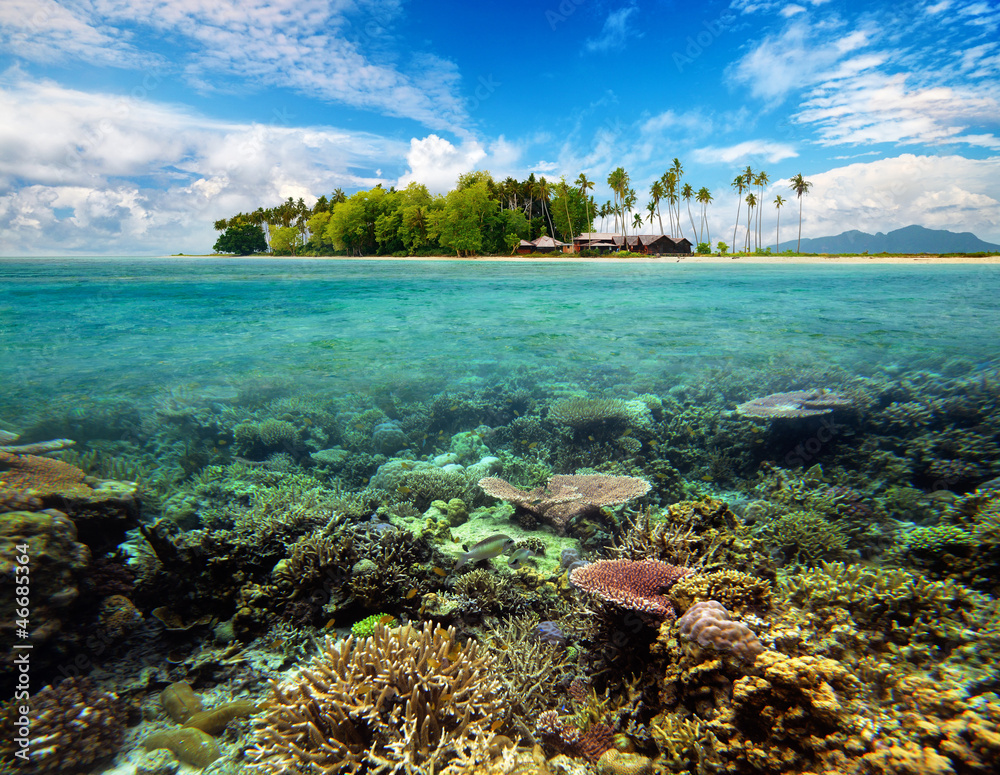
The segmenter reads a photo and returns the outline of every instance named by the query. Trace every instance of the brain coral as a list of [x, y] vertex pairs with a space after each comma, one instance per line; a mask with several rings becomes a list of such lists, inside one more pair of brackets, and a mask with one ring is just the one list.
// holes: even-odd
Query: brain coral
[[730, 620], [728, 612], [718, 601], [705, 601], [693, 604], [678, 621], [681, 636], [684, 640], [697, 642], [700, 646], [709, 646], [720, 651], [729, 651], [748, 661], [753, 661], [755, 657], [763, 651], [763, 647], [753, 632], [741, 623]]

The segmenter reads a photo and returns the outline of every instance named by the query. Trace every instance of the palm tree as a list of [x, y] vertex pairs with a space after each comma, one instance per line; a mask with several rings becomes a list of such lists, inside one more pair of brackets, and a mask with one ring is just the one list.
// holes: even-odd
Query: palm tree
[[662, 219], [660, 214], [659, 203], [664, 195], [664, 188], [662, 182], [659, 180], [655, 180], [652, 184], [650, 190], [650, 194], [655, 205], [661, 234], [663, 234]]
[[567, 224], [570, 234], [570, 244], [574, 242], [573, 226], [568, 206], [569, 196], [569, 190], [564, 178], [561, 178], [558, 188], [561, 196], [563, 197], [564, 205], [567, 218]]
[[807, 193], [812, 184], [804, 179], [800, 172], [791, 178], [790, 183], [790, 187], [796, 194], [799, 200], [800, 207], [798, 237], [796, 252], [800, 252], [802, 212], [802, 196]]
[[731, 184], [732, 187], [737, 190], [738, 198], [738, 206], [736, 223], [734, 226], [733, 249], [736, 250], [736, 236], [738, 228], [738, 222], [742, 205], [742, 193], [744, 189], [744, 178], [742, 174], [735, 177]]
[[671, 235], [675, 234], [674, 205], [677, 200], [677, 179], [676, 172], [670, 168], [659, 178], [663, 189], [663, 198], [667, 200], [668, 204], [668, 212]]
[[[708, 232], [708, 242], [711, 243], [710, 230], [707, 219], [707, 205], [714, 200], [708, 188], [703, 186], [696, 194], [696, 200], [702, 204], [702, 229], [701, 234], [703, 235], [706, 229]], [[704, 242], [704, 238], [700, 238], [698, 242]]]
[[[585, 212], [587, 216], [588, 228], [588, 234], [592, 233], [592, 220], [589, 215], [589, 202], [588, 191], [594, 187], [594, 182], [589, 180], [583, 172], [581, 172], [575, 182], [579, 188], [584, 199], [585, 208]], [[590, 239], [588, 236], [588, 249], [590, 246]]]
[[749, 192], [747, 195], [745, 200], [748, 207], [748, 216], [747, 220], [748, 226], [746, 234], [746, 251], [750, 253], [750, 247], [751, 231], [750, 226], [752, 223], [752, 212], [757, 203], [757, 198], [753, 192]]
[[779, 234], [780, 220], [780, 209], [786, 201], [778, 194], [775, 199], [774, 203], [776, 207], [777, 216], [776, 229], [776, 253], [780, 253], [780, 238]]
[[547, 205], [550, 190], [549, 185], [543, 175], [535, 184], [535, 191], [541, 203], [544, 215], [546, 215], [549, 225], [550, 233], [555, 239], [555, 231]]
[[680, 236], [683, 237], [683, 230], [681, 224], [681, 218], [679, 202], [679, 198], [677, 194], [676, 186], [680, 185], [680, 182], [683, 175], [683, 168], [679, 158], [674, 157], [670, 170], [673, 174], [675, 181], [675, 196], [673, 203], [676, 209], [676, 217]]
[[627, 232], [626, 228], [627, 224], [625, 214], [632, 211], [636, 203], [636, 194], [633, 188], [626, 187], [623, 193], [622, 200], [622, 213], [623, 235], [627, 237]]
[[649, 215], [648, 221], [650, 225], [652, 233], [652, 223], [653, 219], [656, 215], [657, 206], [655, 202], [651, 200], [651, 201], [647, 203], [646, 209]]
[[694, 222], [690, 206], [690, 202], [695, 193], [691, 184], [685, 183], [682, 188], [681, 195], [686, 202], [692, 227], [693, 235], [697, 235], [697, 229]]
[[607, 183], [614, 193], [615, 218], [614, 227], [617, 232], [618, 224], [619, 200], [623, 198], [623, 194], [628, 182], [628, 176], [622, 167], [618, 167], [608, 175]]
[[636, 212], [633, 216], [633, 221], [632, 225], [636, 230], [636, 234], [638, 235], [641, 229], [643, 222], [643, 218], [640, 212]]
[[[769, 177], [765, 170], [761, 170], [754, 178], [754, 184], [759, 187], [758, 200], [761, 204], [764, 202], [764, 187], [769, 183]], [[757, 216], [757, 222], [758, 240], [759, 244], [763, 244], [762, 226], [761, 222], [762, 208], [758, 208]]]

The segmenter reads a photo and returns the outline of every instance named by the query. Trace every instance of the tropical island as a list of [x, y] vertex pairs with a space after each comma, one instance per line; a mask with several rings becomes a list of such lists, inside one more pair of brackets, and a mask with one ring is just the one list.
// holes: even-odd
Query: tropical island
[[[508, 177], [498, 183], [488, 171], [471, 171], [460, 176], [453, 191], [432, 196], [425, 185], [414, 182], [401, 189], [379, 185], [348, 196], [339, 188], [330, 196], [320, 196], [312, 207], [290, 198], [278, 206], [241, 213], [213, 224], [222, 233], [214, 247], [215, 252], [245, 255], [264, 253], [280, 256], [378, 256], [411, 257], [453, 255], [458, 257], [571, 254], [584, 258], [613, 254], [618, 257], [659, 255], [729, 253], [731, 245], [719, 240], [713, 248], [707, 213], [714, 197], [708, 188], [682, 182], [684, 171], [678, 158], [650, 187], [646, 204], [639, 210], [638, 195], [627, 172], [619, 166], [606, 178], [614, 199], [598, 205], [590, 193], [595, 184], [582, 172], [571, 185], [562, 177], [557, 184], [531, 174], [521, 181]], [[747, 225], [741, 252], [766, 254], [763, 217], [764, 191], [770, 180], [766, 171], [753, 171], [749, 166], [734, 178], [732, 185], [747, 208], [736, 213], [733, 243], [742, 217]], [[791, 188], [799, 199], [801, 228], [801, 200], [812, 185], [799, 174], [793, 178]], [[775, 236], [785, 197], [775, 196]]]
[[735, 215], [731, 242], [712, 240], [707, 209], [715, 201], [710, 189], [681, 182], [684, 168], [678, 158], [650, 187], [646, 204], [641, 209], [628, 173], [620, 166], [606, 178], [614, 198], [599, 204], [590, 193], [595, 184], [582, 172], [571, 185], [562, 177], [557, 184], [531, 174], [524, 181], [509, 177], [499, 182], [487, 171], [471, 171], [460, 176], [453, 191], [433, 196], [425, 185], [413, 182], [400, 189], [380, 185], [348, 195], [338, 188], [328, 197], [322, 194], [310, 208], [301, 197], [215, 221], [214, 228], [221, 233], [213, 248], [214, 253], [245, 256], [373, 258], [544, 258], [550, 260], [623, 259], [642, 260], [691, 258], [698, 261], [751, 257], [759, 261], [805, 257], [830, 259], [976, 261], [1000, 261], [1000, 249], [971, 235], [911, 226], [885, 234], [869, 235], [853, 230], [834, 237], [803, 239], [801, 233], [803, 199], [813, 185], [799, 173], [789, 180], [790, 194], [798, 200], [798, 232], [794, 248], [780, 249], [781, 208], [790, 200], [775, 194], [773, 244], [766, 244], [771, 233], [770, 216], [765, 214], [765, 189], [770, 181], [767, 171], [745, 167], [730, 183], [741, 204]]

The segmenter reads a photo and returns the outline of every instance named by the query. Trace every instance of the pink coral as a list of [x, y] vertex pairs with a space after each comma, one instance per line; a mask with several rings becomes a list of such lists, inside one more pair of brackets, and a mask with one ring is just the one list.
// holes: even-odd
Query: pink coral
[[621, 504], [646, 494], [651, 486], [646, 480], [634, 477], [594, 474], [590, 475], [557, 475], [550, 478], [546, 486], [527, 491], [519, 489], [503, 479], [488, 477], [480, 480], [479, 485], [487, 494], [508, 502], [537, 516], [563, 532], [568, 522], [574, 517], [604, 506]]
[[843, 408], [852, 405], [850, 398], [842, 395], [821, 389], [770, 394], [738, 405], [736, 411], [738, 415], [763, 418], [795, 418], [824, 415], [836, 408]]
[[579, 588], [596, 595], [606, 601], [627, 609], [673, 618], [674, 612], [671, 601], [662, 593], [683, 577], [694, 572], [689, 568], [670, 565], [657, 560], [647, 559], [642, 561], [620, 560], [602, 560], [574, 569], [570, 575], [570, 581]]

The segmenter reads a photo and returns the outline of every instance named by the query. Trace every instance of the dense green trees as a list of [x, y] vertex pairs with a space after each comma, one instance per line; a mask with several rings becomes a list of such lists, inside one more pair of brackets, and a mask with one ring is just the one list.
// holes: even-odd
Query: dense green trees
[[262, 228], [258, 225], [248, 223], [238, 224], [227, 226], [214, 245], [213, 250], [218, 253], [229, 253], [237, 255], [250, 255], [261, 252], [265, 252], [268, 248]]
[[591, 214], [596, 211], [593, 200], [585, 194], [590, 182], [578, 189], [561, 181], [557, 186], [532, 174], [524, 182], [509, 178], [497, 183], [487, 171], [475, 171], [461, 175], [454, 190], [445, 195], [432, 196], [425, 186], [413, 182], [401, 190], [379, 186], [347, 196], [339, 188], [329, 198], [322, 195], [311, 209], [291, 198], [278, 207], [239, 214], [215, 222], [215, 229], [226, 232], [216, 244], [216, 252], [244, 252], [233, 247], [234, 236], [255, 229], [261, 243], [252, 252], [272, 251], [275, 255], [403, 255], [453, 253], [458, 255], [511, 253], [522, 239], [531, 239], [545, 232], [569, 242], [575, 234], [592, 230]]

